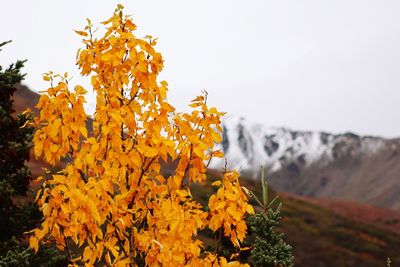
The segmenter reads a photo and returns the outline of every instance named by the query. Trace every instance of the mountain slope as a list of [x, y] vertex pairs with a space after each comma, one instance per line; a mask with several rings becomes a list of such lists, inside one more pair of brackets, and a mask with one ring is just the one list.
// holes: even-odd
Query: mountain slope
[[[268, 128], [258, 124], [252, 124], [241, 118], [230, 116], [223, 121], [223, 141], [220, 145], [223, 150], [228, 161], [228, 167], [241, 169], [243, 173], [256, 177], [261, 165], [265, 166], [271, 184], [278, 190], [307, 196], [336, 198], [363, 202], [379, 206], [393, 208], [400, 208], [400, 187], [397, 183], [400, 179], [400, 139], [386, 139], [378, 137], [360, 136], [351, 133], [339, 134], [332, 134], [321, 132], [307, 132], [295, 131], [285, 128]], [[213, 160], [211, 167], [219, 168], [223, 165], [223, 160]]]
[[[384, 266], [387, 258], [391, 258], [392, 266], [397, 266], [400, 262], [398, 251], [400, 244], [399, 228], [393, 229], [380, 224], [375, 225], [375, 220], [393, 220], [399, 218], [400, 214], [396, 213], [395, 217], [389, 217], [391, 211], [378, 208], [363, 207], [364, 212], [374, 212], [373, 218], [366, 218], [366, 213], [362, 219], [355, 216], [347, 216], [346, 211], [352, 210], [352, 203], [341, 203], [345, 206], [332, 213], [329, 203], [321, 205], [318, 200], [279, 193], [270, 190], [270, 200], [278, 193], [282, 206], [282, 220], [278, 230], [285, 234], [285, 241], [293, 247], [295, 259], [295, 266], [303, 267], [316, 266], [324, 267], [349, 266], [377, 267]], [[206, 183], [192, 185], [191, 192], [203, 205], [207, 205], [208, 196], [214, 192], [215, 187], [211, 186], [211, 179]], [[260, 197], [261, 193], [261, 186], [253, 180], [242, 177], [240, 183]], [[208, 171], [209, 178], [214, 179], [221, 177], [221, 173], [214, 171]], [[361, 205], [355, 204], [354, 208], [358, 209]], [[252, 199], [252, 204], [256, 206], [256, 202]]]

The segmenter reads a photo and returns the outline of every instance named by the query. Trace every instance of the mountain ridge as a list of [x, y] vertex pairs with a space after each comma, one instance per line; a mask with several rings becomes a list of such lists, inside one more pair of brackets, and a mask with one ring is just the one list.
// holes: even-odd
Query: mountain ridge
[[[242, 117], [229, 116], [223, 120], [223, 140], [219, 147], [224, 151], [228, 164], [228, 168], [239, 168], [243, 173], [256, 178], [260, 171], [260, 165], [264, 166], [270, 182], [277, 190], [312, 197], [327, 197], [361, 202], [378, 206], [390, 208], [400, 208], [400, 188], [396, 184], [400, 177], [400, 138], [387, 138], [372, 136], [360, 136], [349, 132], [342, 134], [333, 134], [317, 131], [296, 131], [281, 127], [266, 127], [261, 124], [250, 123]], [[220, 168], [225, 164], [224, 160], [216, 159], [211, 162], [211, 168]]]

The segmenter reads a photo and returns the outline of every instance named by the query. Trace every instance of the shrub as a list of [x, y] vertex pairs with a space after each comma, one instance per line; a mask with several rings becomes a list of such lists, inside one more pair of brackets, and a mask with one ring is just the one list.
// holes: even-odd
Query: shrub
[[[76, 31], [83, 39], [84, 48], [78, 51], [77, 62], [83, 76], [90, 76], [91, 85], [96, 95], [96, 110], [93, 117], [93, 131], [88, 131], [84, 106], [86, 90], [78, 85], [71, 91], [67, 72], [63, 75], [45, 74], [44, 79], [50, 82], [50, 86], [39, 100], [38, 107], [41, 111], [34, 139], [34, 152], [52, 165], [66, 158], [68, 165], [58, 173], [47, 174], [40, 178], [44, 183], [37, 195], [37, 202], [44, 216], [44, 221], [30, 238], [31, 247], [38, 251], [39, 241], [54, 240], [60, 250], [66, 251], [70, 264], [91, 266], [99, 262], [112, 266], [227, 266], [229, 260], [214, 251], [207, 251], [198, 237], [198, 232], [207, 228], [230, 240], [234, 247], [239, 251], [246, 234], [245, 214], [254, 212], [252, 206], [248, 204], [246, 193], [239, 183], [237, 172], [225, 171], [223, 179], [214, 183], [219, 190], [209, 198], [208, 211], [194, 199], [190, 191], [190, 184], [203, 182], [206, 178], [206, 163], [213, 157], [222, 157], [222, 152], [214, 149], [215, 142], [221, 142], [221, 113], [216, 108], [207, 106], [207, 92], [197, 97], [190, 104], [192, 111], [188, 113], [176, 113], [174, 108], [167, 100], [167, 81], [158, 82], [157, 77], [163, 67], [162, 55], [155, 50], [156, 40], [147, 35], [143, 40], [134, 35], [136, 26], [128, 16], [123, 15], [123, 6], [119, 5], [112, 17], [102, 23], [106, 26], [104, 37], [96, 38], [90, 19], [83, 31]], [[172, 176], [163, 176], [160, 165], [175, 162]], [[237, 261], [231, 261], [228, 266], [243, 266]], [[79, 254], [75, 258], [72, 250]]]

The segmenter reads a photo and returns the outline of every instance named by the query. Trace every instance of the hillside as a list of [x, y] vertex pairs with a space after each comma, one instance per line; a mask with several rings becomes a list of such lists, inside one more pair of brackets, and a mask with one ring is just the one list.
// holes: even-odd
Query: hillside
[[[353, 266], [373, 267], [384, 266], [386, 260], [389, 256], [392, 262], [392, 266], [396, 266], [400, 264], [400, 256], [397, 251], [400, 246], [400, 235], [381, 226], [372, 225], [373, 221], [369, 220], [365, 221], [358, 220], [356, 216], [344, 216], [330, 210], [328, 206], [324, 207], [318, 205], [318, 201], [312, 199], [299, 197], [288, 194], [275, 193], [273, 191], [271, 197], [278, 194], [281, 202], [283, 203], [282, 210], [283, 217], [279, 231], [282, 231], [285, 235], [285, 240], [294, 247], [295, 266], [303, 267], [318, 266], [322, 267]], [[192, 186], [192, 193], [204, 202], [202, 204], [206, 205], [206, 196], [212, 193], [214, 189], [208, 184]], [[260, 196], [261, 194], [261, 188], [251, 179], [242, 178], [242, 184]], [[216, 177], [220, 177], [221, 174], [215, 171], [210, 171], [209, 175], [212, 179]], [[385, 216], [389, 216], [391, 212], [383, 210], [380, 215]], [[373, 207], [370, 211], [379, 209]], [[347, 205], [351, 208], [351, 202]], [[252, 205], [257, 205], [254, 201]], [[385, 220], [384, 216], [381, 220]]]
[[[268, 128], [258, 124], [252, 124], [242, 118], [230, 116], [223, 121], [224, 128], [223, 141], [220, 145], [224, 152], [230, 167], [239, 168], [250, 176], [256, 177], [262, 164], [266, 167], [269, 182], [278, 190], [305, 196], [318, 197], [324, 197], [362, 202], [378, 206], [390, 208], [400, 208], [400, 188], [398, 184], [400, 177], [400, 139], [389, 139], [367, 136], [359, 136], [351, 133], [335, 134], [320, 132], [295, 131], [285, 128]], [[218, 168], [225, 162], [216, 160], [212, 162], [212, 167]]]
[[333, 213], [329, 210], [295, 198], [288, 198], [284, 197], [282, 213], [284, 217], [281, 225], [281, 229], [285, 234], [287, 242], [294, 246], [294, 251], [296, 266], [372, 266], [383, 266], [388, 256], [392, 261], [392, 266], [399, 266], [400, 260], [398, 252], [400, 236], [389, 231], [381, 229], [358, 220], [353, 220]]
[[348, 201], [330, 199], [328, 198], [316, 198], [300, 196], [296, 196], [291, 194], [283, 193], [279, 194], [288, 198], [303, 200], [302, 201], [316, 205], [325, 209], [327, 209], [334, 213], [346, 218], [357, 221], [361, 221], [382, 228], [400, 235], [400, 211], [385, 208], [381, 208], [366, 204]]
[[27, 86], [23, 85], [17, 85], [17, 89], [15, 93], [13, 98], [14, 102], [14, 109], [16, 113], [20, 113], [21, 112], [27, 108], [29, 108], [34, 111], [35, 114], [38, 114], [38, 110], [35, 106], [38, 102], [39, 98], [39, 94], [36, 93], [29, 89]]

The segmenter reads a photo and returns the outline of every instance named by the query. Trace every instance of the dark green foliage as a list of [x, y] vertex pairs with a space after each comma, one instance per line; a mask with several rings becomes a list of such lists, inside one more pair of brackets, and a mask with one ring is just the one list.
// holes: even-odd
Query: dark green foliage
[[280, 203], [274, 210], [273, 205], [277, 201], [277, 196], [271, 201], [269, 201], [268, 190], [268, 186], [264, 178], [264, 172], [262, 168], [261, 182], [262, 188], [262, 202], [253, 192], [252, 195], [257, 202], [262, 208], [261, 213], [257, 213], [251, 216], [247, 220], [247, 224], [249, 228], [248, 236], [246, 241], [246, 245], [252, 247], [248, 261], [253, 266], [258, 266], [273, 267], [277, 266], [288, 267], [294, 266], [294, 258], [292, 254], [292, 248], [290, 245], [286, 244], [283, 238], [284, 234], [277, 231], [276, 228], [279, 224], [281, 219], [280, 210], [282, 204]]
[[[33, 118], [33, 113], [20, 114], [17, 116], [13, 116], [14, 111], [12, 108], [12, 96], [16, 90], [15, 85], [21, 82], [24, 76], [20, 73], [20, 69], [23, 67], [24, 61], [17, 61], [17, 64], [11, 64], [4, 72], [0, 65], [0, 163], [0, 219], [0, 241], [8, 240], [15, 235], [21, 235], [24, 230], [23, 225], [27, 223], [25, 215], [30, 212], [28, 207], [18, 207], [11, 198], [26, 195], [31, 177], [28, 168], [24, 165], [29, 158], [29, 152], [31, 145], [34, 128], [30, 126], [21, 127]], [[7, 43], [7, 42], [0, 44], [0, 47]]]
[[41, 250], [36, 254], [29, 248], [25, 246], [21, 246], [20, 242], [14, 236], [10, 241], [5, 244], [8, 248], [7, 252], [4, 256], [0, 256], [0, 267], [46, 267], [67, 266], [67, 261], [65, 256], [60, 254], [59, 251], [54, 248], [47, 246], [41, 246]]
[[25, 194], [28, 188], [30, 178], [30, 174], [26, 166], [24, 165], [26, 160], [29, 160], [29, 151], [31, 144], [34, 128], [29, 126], [21, 128], [25, 123], [33, 118], [33, 113], [20, 114], [16, 117], [11, 115], [15, 112], [12, 108], [12, 96], [16, 89], [14, 85], [18, 83], [23, 79], [24, 75], [20, 74], [20, 69], [23, 67], [24, 61], [17, 61], [17, 64], [11, 64], [4, 72], [0, 65], [0, 149], [2, 153], [0, 155], [0, 181], [5, 181], [11, 185], [13, 193], [23, 195]]
[[[0, 65], [0, 267], [7, 266], [64, 266], [63, 262], [65, 257], [60, 255], [53, 249], [48, 247], [40, 251], [38, 255], [28, 248], [26, 239], [23, 233], [35, 227], [35, 226], [42, 218], [36, 205], [32, 203], [16, 204], [14, 199], [20, 199], [26, 196], [31, 179], [31, 175], [29, 170], [25, 164], [29, 160], [29, 156], [34, 130], [30, 123], [33, 119], [33, 115], [30, 111], [20, 114], [14, 114], [12, 96], [16, 90], [15, 86], [21, 82], [25, 75], [20, 73], [25, 61], [18, 61], [14, 64], [11, 64], [5, 71]], [[0, 43], [0, 48], [6, 44], [10, 42]]]
[[283, 266], [285, 267], [294, 266], [294, 258], [292, 255], [292, 247], [283, 241], [283, 234], [276, 231], [275, 227], [278, 227], [281, 217], [279, 207], [275, 210], [269, 209], [266, 214], [256, 214], [249, 217], [247, 221], [250, 228], [249, 234], [254, 238], [252, 242], [253, 249], [251, 250], [249, 262], [252, 266]]

